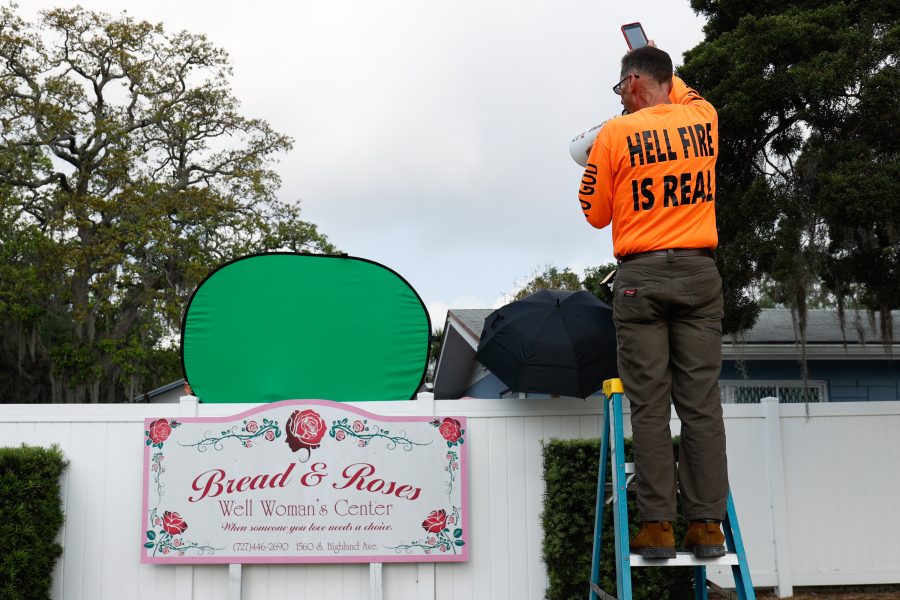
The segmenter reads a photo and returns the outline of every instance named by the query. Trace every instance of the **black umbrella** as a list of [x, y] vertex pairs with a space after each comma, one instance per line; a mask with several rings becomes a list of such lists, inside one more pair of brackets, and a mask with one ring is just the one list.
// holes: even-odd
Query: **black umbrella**
[[617, 376], [615, 328], [610, 307], [587, 291], [542, 290], [502, 307], [486, 317], [477, 353], [475, 358], [495, 374], [514, 392], [530, 392], [586, 398], [600, 388], [604, 380]]

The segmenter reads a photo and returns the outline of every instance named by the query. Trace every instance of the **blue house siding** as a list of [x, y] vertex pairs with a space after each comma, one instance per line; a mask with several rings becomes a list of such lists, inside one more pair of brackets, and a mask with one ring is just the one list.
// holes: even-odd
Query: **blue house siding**
[[[826, 395], [831, 402], [876, 401], [900, 401], [900, 341], [893, 341], [889, 347], [882, 347], [880, 317], [848, 312], [844, 328], [834, 310], [809, 310], [807, 314], [808, 379], [816, 382], [814, 393]], [[789, 309], [762, 309], [755, 326], [741, 335], [740, 340], [725, 341], [722, 354], [729, 358], [723, 362], [721, 379], [735, 384], [722, 386], [723, 402], [751, 402], [755, 394], [778, 393], [783, 403], [802, 402], [806, 396], [798, 388], [802, 378], [801, 366], [797, 356], [795, 341], [795, 321]], [[435, 398], [466, 397], [499, 398], [507, 387], [490, 373], [469, 388], [464, 389], [474, 375], [480, 375], [473, 365], [479, 338], [485, 320], [493, 310], [487, 309], [451, 309], [448, 313], [442, 357], [435, 374]], [[900, 323], [900, 309], [891, 313], [894, 323]], [[743, 350], [746, 358], [737, 365]]]
[[[826, 381], [828, 386], [828, 395], [831, 402], [854, 401], [893, 401], [900, 400], [900, 368], [897, 361], [891, 360], [810, 360], [808, 363], [809, 379]], [[743, 371], [738, 368], [736, 361], [724, 361], [721, 378], [727, 380], [740, 380], [746, 378], [750, 380], [802, 380], [799, 362], [767, 360], [748, 360], [743, 363]]]
[[[825, 381], [828, 387], [828, 397], [831, 402], [900, 401], [900, 366], [894, 361], [827, 360], [823, 361], [809, 361], [809, 380]], [[780, 360], [749, 360], [744, 363], [742, 372], [735, 361], [723, 361], [721, 380], [767, 381], [802, 381], [799, 363]], [[480, 398], [499, 398], [507, 388], [496, 376], [489, 374], [465, 391], [465, 396]], [[546, 395], [528, 394], [529, 398]]]
[[492, 374], [489, 374], [466, 390], [465, 395], [474, 398], [500, 398], [502, 392], [506, 391], [509, 387]]

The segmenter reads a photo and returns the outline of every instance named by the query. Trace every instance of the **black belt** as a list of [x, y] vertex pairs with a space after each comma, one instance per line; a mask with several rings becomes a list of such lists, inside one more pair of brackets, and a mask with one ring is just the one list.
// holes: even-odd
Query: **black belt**
[[702, 256], [712, 258], [716, 257], [711, 249], [705, 248], [701, 248], [685, 249], [677, 248], [672, 249], [643, 252], [626, 255], [620, 258], [618, 262], [625, 262], [639, 258], [656, 257], [691, 257]]

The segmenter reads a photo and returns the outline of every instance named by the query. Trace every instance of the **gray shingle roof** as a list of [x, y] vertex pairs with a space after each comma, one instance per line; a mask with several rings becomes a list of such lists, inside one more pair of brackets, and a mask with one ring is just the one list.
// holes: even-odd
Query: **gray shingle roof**
[[452, 309], [448, 312], [452, 312], [466, 329], [475, 336], [475, 338], [480, 339], [485, 319], [492, 313], [494, 309]]
[[[847, 344], [881, 343], [880, 316], [875, 316], [874, 321], [867, 312], [848, 311], [845, 313], [844, 334], [842, 334], [840, 321], [836, 310], [808, 310], [807, 315], [806, 337], [808, 344], [842, 344], [845, 336]], [[752, 329], [743, 333], [739, 339], [746, 344], [781, 343], [791, 343], [798, 339], [791, 311], [787, 309], [763, 309], [756, 323]], [[900, 311], [892, 311], [892, 319], [894, 323], [900, 323]], [[893, 335], [896, 341], [897, 332]]]

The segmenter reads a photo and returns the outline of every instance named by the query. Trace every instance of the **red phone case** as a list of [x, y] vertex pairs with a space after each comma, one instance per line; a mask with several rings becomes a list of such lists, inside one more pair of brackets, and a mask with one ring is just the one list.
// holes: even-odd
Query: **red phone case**
[[648, 39], [639, 21], [633, 23], [629, 23], [621, 26], [621, 30], [628, 46], [629, 50], [633, 49], [630, 41], [626, 33], [626, 28], [633, 28], [640, 29], [641, 33], [646, 41]]

